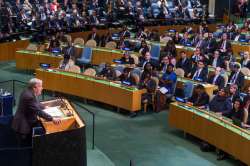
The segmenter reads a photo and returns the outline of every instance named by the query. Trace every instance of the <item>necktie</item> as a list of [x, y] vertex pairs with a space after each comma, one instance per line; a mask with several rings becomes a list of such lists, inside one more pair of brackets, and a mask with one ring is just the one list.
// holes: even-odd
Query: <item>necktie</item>
[[197, 47], [200, 47], [201, 46], [201, 42], [203, 41], [200, 40], [197, 45]]
[[197, 80], [197, 77], [198, 79], [201, 71], [201, 70], [202, 69], [198, 69], [195, 73], [192, 79]]
[[216, 75], [213, 80], [213, 84], [215, 84], [218, 76]]
[[217, 67], [217, 59], [214, 59], [212, 65], [213, 67]]
[[235, 83], [237, 78], [238, 73], [235, 73], [230, 81], [230, 83]]
[[207, 48], [210, 49], [211, 39], [209, 39]]
[[69, 47], [67, 51], [67, 55], [70, 55], [71, 47]]

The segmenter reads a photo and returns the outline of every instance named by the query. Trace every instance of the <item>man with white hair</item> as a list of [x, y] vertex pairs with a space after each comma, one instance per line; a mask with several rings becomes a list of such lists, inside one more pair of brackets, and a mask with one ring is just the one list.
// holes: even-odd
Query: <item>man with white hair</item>
[[35, 78], [33, 78], [29, 81], [28, 88], [23, 91], [20, 96], [18, 107], [13, 119], [12, 126], [17, 135], [18, 142], [20, 146], [30, 146], [31, 142], [32, 134], [32, 128], [38, 126], [39, 126], [39, 121], [37, 118], [37, 116], [49, 121], [53, 121], [55, 124], [59, 124], [61, 121], [60, 119], [54, 118], [49, 115], [43, 111], [46, 108], [38, 101], [37, 97], [42, 93], [43, 86], [42, 88], [42, 80]]

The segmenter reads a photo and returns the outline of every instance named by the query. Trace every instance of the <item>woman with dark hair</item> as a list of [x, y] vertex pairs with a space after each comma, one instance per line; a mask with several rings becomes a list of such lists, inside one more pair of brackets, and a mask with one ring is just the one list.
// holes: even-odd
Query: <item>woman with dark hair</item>
[[164, 54], [167, 55], [174, 57], [176, 57], [177, 53], [175, 44], [173, 40], [169, 40], [166, 44], [166, 45], [163, 50]]
[[222, 114], [222, 115], [232, 119], [237, 119], [241, 121], [243, 120], [243, 112], [244, 114], [243, 104], [242, 100], [239, 98], [237, 98], [233, 103], [233, 107], [231, 111], [223, 113]]
[[174, 37], [173, 35], [173, 39], [172, 39], [175, 44], [180, 44], [181, 38], [182, 37], [178, 34], [180, 33], [176, 31]]
[[250, 95], [247, 95], [244, 99], [244, 103], [243, 101], [244, 107], [243, 112], [242, 123], [242, 127], [246, 128], [250, 128], [250, 118], [249, 114], [250, 104]]
[[147, 44], [145, 40], [142, 40], [141, 42], [141, 46], [139, 50], [139, 52], [142, 56], [142, 58], [145, 54], [145, 53], [150, 51], [150, 48]]
[[[155, 92], [157, 88], [157, 83], [155, 79], [152, 79], [152, 75], [149, 72], [145, 73], [145, 75], [144, 80], [140, 80], [139, 87], [139, 89], [146, 89], [147, 91], [146, 93], [142, 94], [142, 103], [144, 104], [148, 103], [152, 103], [153, 101], [153, 95]], [[146, 111], [145, 109], [144, 111]]]
[[146, 77], [147, 74], [149, 73], [151, 76], [153, 73], [153, 67], [150, 62], [149, 62], [145, 64], [143, 70], [140, 80], [140, 82], [143, 82]]

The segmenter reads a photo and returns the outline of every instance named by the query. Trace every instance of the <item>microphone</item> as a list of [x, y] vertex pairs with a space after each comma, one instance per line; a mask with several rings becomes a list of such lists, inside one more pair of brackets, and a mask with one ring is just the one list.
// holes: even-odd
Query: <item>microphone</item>
[[73, 112], [68, 108], [68, 104], [65, 102], [63, 97], [62, 96], [58, 96], [58, 98], [61, 104], [60, 107], [65, 109], [68, 110], [67, 115], [68, 117], [73, 115]]

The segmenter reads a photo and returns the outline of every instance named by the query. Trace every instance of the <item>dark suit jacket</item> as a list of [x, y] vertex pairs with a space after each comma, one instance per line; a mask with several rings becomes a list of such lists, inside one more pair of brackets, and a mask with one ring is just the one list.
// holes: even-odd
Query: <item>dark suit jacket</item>
[[197, 107], [202, 106], [204, 106], [208, 104], [209, 104], [209, 97], [207, 93], [201, 93], [203, 94], [199, 94], [201, 95], [199, 96], [195, 94], [192, 95], [191, 98], [188, 99], [188, 101], [193, 103], [194, 106], [199, 106]]
[[212, 38], [209, 42], [209, 39], [207, 39], [206, 52], [207, 53], [212, 53], [216, 50], [218, 46], [217, 47], [217, 42], [215, 38]]
[[[222, 58], [218, 58], [217, 60], [216, 67], [226, 68], [226, 67]], [[209, 64], [209, 65], [213, 65], [213, 62], [214, 58], [211, 58]]]
[[[95, 37], [92, 39], [96, 41], [97, 45], [99, 45], [100, 39], [99, 35], [96, 33]], [[87, 40], [91, 40], [92, 38], [92, 34], [93, 33], [89, 34]]]
[[[157, 60], [151, 59], [150, 59], [149, 63], [152, 63], [150, 64], [154, 67], [152, 68], [157, 68], [158, 70], [159, 66], [159, 62]], [[143, 65], [146, 60], [143, 58], [141, 59], [140, 60], [140, 61], [138, 65], [139, 67], [143, 67]]]
[[124, 38], [130, 37], [130, 32], [128, 31], [123, 32], [125, 31], [121, 31], [120, 33], [120, 37], [126, 37]]
[[[232, 52], [232, 49], [231, 42], [227, 40], [226, 43], [226, 50], [227, 54], [228, 52]], [[218, 44], [218, 49], [221, 49], [223, 42], [223, 40], [221, 40]]]
[[[208, 72], [208, 68], [206, 67], [204, 67], [200, 73], [198, 77], [198, 79], [202, 80], [202, 82], [206, 82], [207, 80]], [[194, 67], [191, 72], [191, 77], [192, 79], [197, 70], [197, 67]]]
[[17, 132], [23, 134], [28, 134], [32, 132], [32, 127], [34, 127], [37, 123], [38, 121], [37, 116], [39, 116], [47, 120], [51, 121], [52, 119], [52, 117], [41, 110], [45, 109], [44, 108], [44, 107], [36, 98], [31, 89], [27, 89], [23, 91], [20, 97], [19, 104], [12, 123], [12, 128]]
[[182, 64], [182, 57], [176, 64], [176, 68], [182, 68], [184, 70], [185, 74], [185, 77], [189, 72], [190, 74], [190, 72], [192, 68], [192, 64], [190, 59], [186, 58], [186, 59]]
[[75, 52], [76, 54], [75, 47], [71, 46], [70, 47], [68, 46], [64, 48], [63, 49], [64, 56], [66, 54], [71, 56], [69, 57], [75, 58]]
[[[219, 89], [223, 88], [225, 85], [225, 81], [223, 77], [222, 76], [218, 76], [215, 82], [215, 85], [217, 85]], [[208, 83], [213, 84], [213, 82], [215, 75], [212, 75], [212, 76], [208, 78]]]
[[241, 58], [240, 63], [242, 66], [243, 67], [248, 67], [246, 68], [250, 69], [250, 61], [248, 61], [246, 65], [243, 65], [243, 58], [242, 60]]
[[[235, 84], [237, 84], [239, 89], [240, 90], [243, 86], [244, 88], [244, 81], [245, 77], [244, 79], [244, 74], [241, 72], [240, 71], [236, 79]], [[231, 73], [229, 77], [228, 82], [230, 83], [231, 80], [235, 72], [231, 72]]]

